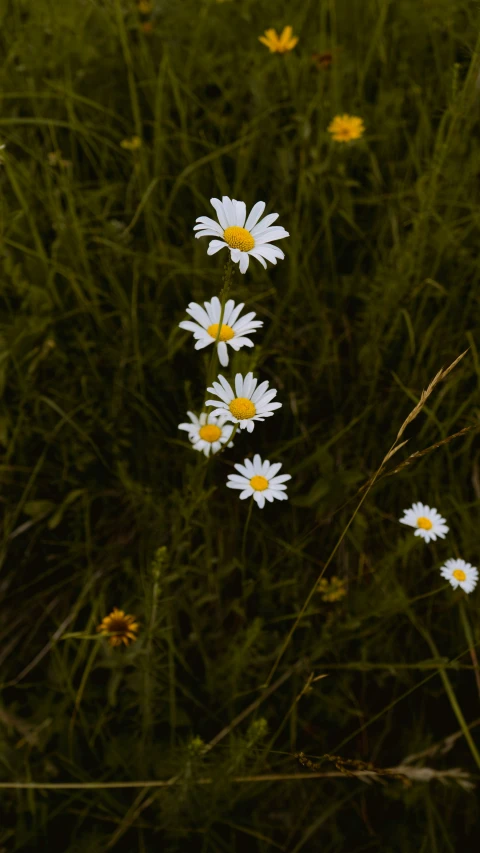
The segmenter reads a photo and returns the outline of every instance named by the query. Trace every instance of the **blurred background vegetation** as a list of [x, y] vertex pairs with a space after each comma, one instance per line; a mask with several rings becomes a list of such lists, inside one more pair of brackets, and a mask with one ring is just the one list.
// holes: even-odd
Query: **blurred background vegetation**
[[[272, 850], [337, 853], [475, 850], [479, 759], [478, 589], [467, 597], [440, 582], [439, 565], [454, 555], [478, 565], [479, 453], [479, 87], [480, 8], [477, 0], [224, 0], [155, 0], [138, 4], [132, 0], [4, 0], [0, 5], [0, 224], [0, 458], [2, 524], [0, 605], [0, 852], [14, 851], [263, 853]], [[287, 259], [265, 270], [253, 261], [246, 275], [236, 274], [232, 296], [265, 322], [250, 350], [232, 354], [226, 376], [252, 371], [277, 389], [282, 408], [216, 458], [196, 454], [176, 427], [203, 404], [209, 350], [195, 353], [191, 335], [178, 328], [188, 302], [208, 300], [221, 289], [225, 252], [208, 258], [206, 240], [194, 240], [195, 217], [213, 214], [208, 199], [224, 195], [253, 204], [261, 198], [291, 235], [280, 243]], [[234, 464], [258, 452], [290, 473], [289, 500], [253, 509], [242, 564], [242, 539], [249, 505], [224, 486]], [[403, 436], [410, 440], [387, 465], [325, 565], [404, 420], [438, 371], [469, 351], [433, 393]], [[447, 538], [427, 546], [397, 520], [415, 499], [436, 506], [451, 528]], [[138, 640], [114, 649], [94, 629], [115, 606], [137, 617]], [[366, 133], [355, 143], [337, 143], [326, 130], [336, 114], [361, 116]], [[300, 41], [286, 54], [271, 53], [257, 39], [268, 28], [288, 25]], [[389, 475], [406, 458], [468, 427], [467, 431]], [[403, 769], [402, 778], [365, 774], [368, 766]], [[121, 146], [138, 135], [139, 148]], [[323, 570], [321, 585], [303, 607]]]

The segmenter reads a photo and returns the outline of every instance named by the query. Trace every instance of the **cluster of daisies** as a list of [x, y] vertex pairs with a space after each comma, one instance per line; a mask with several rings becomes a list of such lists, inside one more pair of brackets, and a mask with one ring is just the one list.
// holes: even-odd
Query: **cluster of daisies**
[[[208, 456], [219, 452], [223, 446], [232, 447], [237, 430], [253, 431], [256, 422], [262, 422], [283, 404], [273, 401], [277, 393], [276, 389], [269, 388], [268, 380], [261, 382], [250, 372], [243, 376], [240, 372], [236, 374], [233, 385], [221, 374], [206, 391], [214, 397], [206, 400], [204, 406], [213, 409], [208, 413], [203, 411], [198, 415], [188, 410], [189, 422], [180, 424], [178, 428], [186, 432], [193, 448]], [[195, 237], [213, 237], [208, 244], [207, 254], [212, 255], [225, 248], [229, 250], [231, 262], [239, 265], [240, 273], [245, 274], [251, 258], [257, 259], [266, 269], [267, 261], [276, 264], [285, 254], [272, 242], [290, 236], [284, 228], [274, 224], [279, 214], [273, 213], [262, 218], [266, 204], [261, 200], [254, 205], [248, 216], [245, 203], [225, 196], [221, 200], [214, 198], [210, 200], [217, 216], [217, 221], [206, 216], [199, 216], [194, 227]], [[236, 352], [244, 346], [254, 347], [250, 336], [263, 326], [263, 321], [257, 320], [255, 312], [242, 314], [244, 303], [237, 304], [230, 298], [223, 307], [218, 297], [214, 297], [202, 305], [191, 302], [186, 310], [192, 319], [181, 321], [179, 327], [193, 333], [197, 351], [214, 344], [221, 365], [226, 368], [229, 363], [229, 347]], [[292, 477], [287, 474], [278, 475], [283, 463], [272, 463], [255, 454], [252, 460], [245, 458], [243, 464], [235, 464], [236, 474], [229, 475], [226, 486], [240, 490], [240, 500], [252, 497], [261, 509], [267, 501], [287, 499], [285, 482]]]
[[[414, 535], [422, 538], [426, 542], [434, 541], [438, 538], [444, 538], [449, 529], [444, 518], [433, 508], [420, 502], [415, 502], [412, 507], [404, 511], [404, 515], [400, 522], [416, 529]], [[440, 570], [442, 576], [449, 581], [454, 589], [459, 587], [466, 593], [472, 592], [478, 581], [478, 569], [462, 559], [451, 558], [446, 561]]]

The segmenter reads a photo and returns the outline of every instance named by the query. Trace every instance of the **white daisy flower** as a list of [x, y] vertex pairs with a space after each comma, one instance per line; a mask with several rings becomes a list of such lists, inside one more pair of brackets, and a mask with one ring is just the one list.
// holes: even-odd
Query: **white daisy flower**
[[[192, 442], [193, 449], [201, 451], [208, 457], [210, 453], [215, 454], [220, 450], [221, 446], [227, 443], [235, 427], [230, 423], [226, 423], [227, 419], [225, 416], [216, 417], [210, 413], [202, 412], [199, 417], [190, 411], [186, 412], [190, 418], [191, 423], [183, 423], [178, 426], [179, 429], [187, 431], [189, 440]], [[229, 448], [233, 446], [233, 441], [226, 444]]]
[[[217, 349], [220, 362], [222, 366], [227, 366], [229, 362], [227, 343], [237, 352], [244, 345], [254, 347], [253, 343], [246, 335], [254, 332], [263, 325], [263, 320], [252, 320], [256, 316], [255, 312], [251, 312], [239, 319], [239, 315], [245, 303], [241, 303], [236, 306], [234, 300], [230, 299], [226, 302], [220, 335]], [[186, 310], [197, 322], [183, 321], [179, 324], [180, 328], [193, 332], [196, 340], [195, 349], [199, 350], [214, 342], [217, 336], [221, 312], [221, 302], [215, 295], [210, 302], [204, 302], [204, 309], [198, 303], [190, 302]]]
[[291, 479], [291, 475], [285, 474], [276, 476], [283, 463], [272, 464], [267, 460], [262, 463], [260, 455], [256, 454], [253, 459], [253, 463], [249, 459], [245, 459], [243, 464], [234, 464], [235, 469], [241, 473], [228, 476], [227, 487], [235, 489], [241, 489], [240, 499], [244, 499], [252, 496], [260, 508], [264, 507], [266, 499], [272, 503], [274, 499], [287, 500], [285, 481]]
[[288, 237], [289, 233], [281, 226], [270, 227], [280, 214], [272, 213], [260, 220], [266, 205], [264, 201], [255, 203], [247, 219], [245, 202], [223, 196], [222, 201], [213, 197], [210, 202], [217, 212], [218, 222], [206, 216], [198, 217], [193, 230], [197, 232], [194, 237], [212, 236], [218, 238], [210, 241], [207, 254], [212, 255], [225, 247], [229, 247], [232, 261], [240, 264], [240, 273], [245, 273], [248, 268], [250, 256], [254, 257], [267, 269], [265, 259], [276, 265], [278, 258], [284, 259], [284, 253], [270, 241]]
[[478, 576], [478, 570], [470, 564], [461, 559], [452, 559], [447, 560], [444, 565], [440, 570], [442, 576], [448, 580], [454, 589], [459, 587], [467, 593], [471, 593], [477, 584]]
[[219, 382], [214, 382], [212, 387], [206, 389], [210, 392], [216, 394], [221, 400], [207, 400], [205, 405], [217, 407], [210, 414], [215, 415], [225, 414], [227, 419], [239, 424], [240, 430], [245, 428], [251, 433], [254, 428], [254, 421], [263, 421], [267, 417], [272, 416], [274, 410], [282, 406], [282, 403], [271, 403], [277, 392], [274, 388], [267, 391], [269, 384], [268, 380], [264, 381], [256, 388], [258, 380], [253, 378], [253, 373], [249, 372], [244, 378], [237, 372], [235, 379], [235, 393], [230, 385], [222, 375], [218, 375]]
[[404, 517], [398, 520], [402, 523], [417, 528], [414, 535], [422, 537], [428, 543], [431, 538], [434, 542], [437, 537], [444, 538], [449, 529], [445, 523], [445, 519], [439, 514], [435, 508], [431, 508], [427, 505], [420, 502], [415, 502], [410, 509], [404, 511]]

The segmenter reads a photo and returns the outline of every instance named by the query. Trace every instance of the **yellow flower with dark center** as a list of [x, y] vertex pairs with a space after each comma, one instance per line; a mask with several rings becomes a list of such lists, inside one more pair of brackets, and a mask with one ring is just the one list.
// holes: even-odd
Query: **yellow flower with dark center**
[[266, 29], [264, 36], [260, 36], [259, 40], [268, 47], [270, 52], [284, 53], [293, 49], [298, 42], [298, 37], [292, 37], [292, 27], [287, 25], [279, 36], [274, 28]]
[[322, 578], [318, 583], [317, 588], [317, 592], [319, 592], [323, 601], [328, 602], [334, 602], [339, 600], [346, 595], [346, 585], [345, 581], [333, 575], [330, 581], [324, 578]]
[[95, 629], [104, 635], [109, 636], [109, 644], [113, 647], [120, 645], [123, 642], [126, 646], [137, 639], [136, 634], [139, 628], [139, 623], [135, 622], [135, 617], [131, 615], [126, 615], [123, 610], [119, 610], [115, 607], [111, 613], [102, 620], [101, 624]]
[[151, 0], [139, 0], [137, 5], [139, 13], [143, 15], [148, 15], [152, 12], [153, 6]]
[[328, 131], [332, 134], [334, 140], [340, 142], [346, 142], [360, 138], [363, 134], [365, 129], [363, 119], [359, 117], [343, 114], [335, 117], [328, 127]]
[[127, 150], [131, 150], [132, 151], [137, 150], [141, 147], [142, 143], [141, 138], [137, 136], [133, 136], [129, 139], [124, 139], [120, 144], [121, 147]]

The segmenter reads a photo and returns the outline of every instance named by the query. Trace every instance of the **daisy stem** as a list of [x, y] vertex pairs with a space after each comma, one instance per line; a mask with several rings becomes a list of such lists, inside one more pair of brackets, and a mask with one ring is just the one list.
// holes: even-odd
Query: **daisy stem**
[[[223, 444], [220, 448], [215, 455], [215, 457], [218, 457], [225, 449], [228, 445], [234, 438], [239, 425], [237, 421], [233, 426], [234, 427], [228, 442]], [[211, 454], [209, 458], [211, 459], [213, 454]]]
[[253, 506], [253, 496], [250, 501], [250, 504], [247, 517], [245, 524], [243, 535], [241, 553], [242, 579], [242, 597], [243, 597], [245, 588], [246, 574], [246, 544], [247, 534]]
[[477, 685], [477, 689], [480, 696], [480, 670], [477, 656], [475, 650], [475, 643], [465, 606], [463, 598], [460, 602], [460, 615], [464, 632], [469, 648], [470, 654], [474, 668], [475, 676]]
[[[226, 298], [231, 286], [233, 278], [234, 265], [230, 257], [224, 268], [223, 285], [220, 295], [221, 309], [218, 326], [217, 335], [214, 342], [210, 363], [207, 374], [206, 389], [212, 384], [215, 371], [215, 364], [218, 356], [217, 349], [217, 345], [220, 339], [225, 308]], [[205, 404], [208, 394], [206, 390], [202, 411], [206, 411]]]

